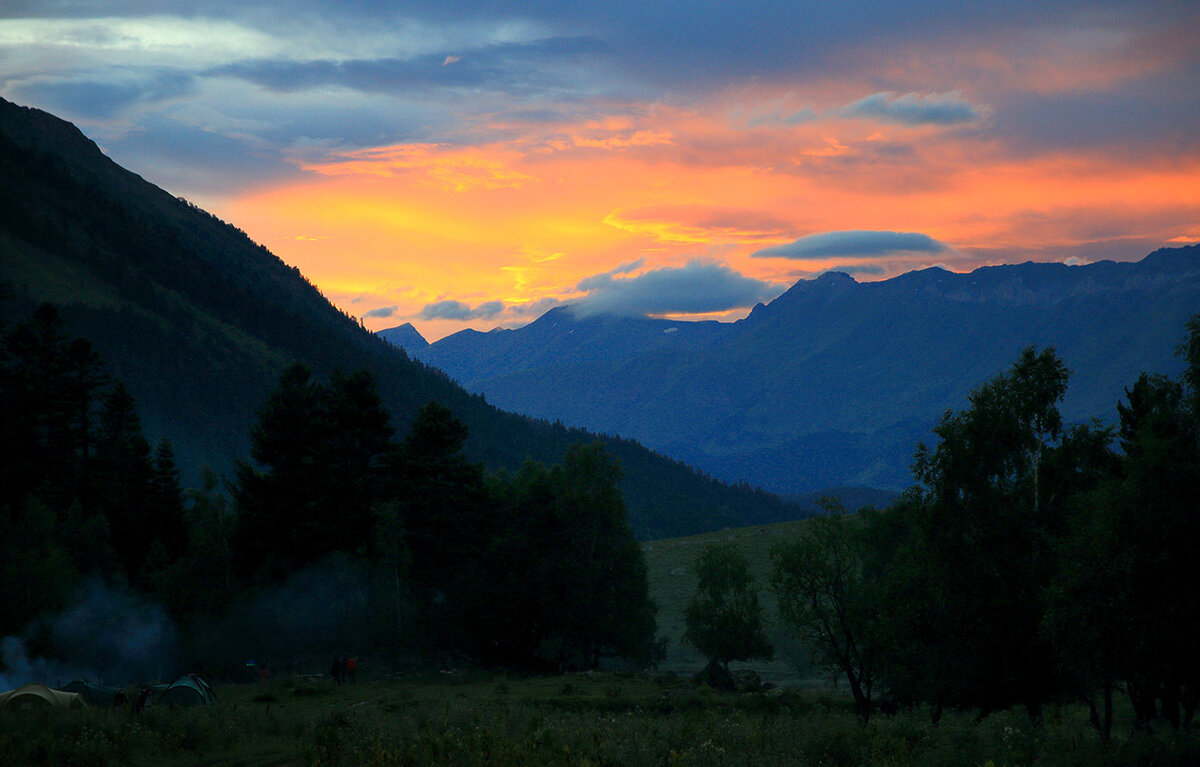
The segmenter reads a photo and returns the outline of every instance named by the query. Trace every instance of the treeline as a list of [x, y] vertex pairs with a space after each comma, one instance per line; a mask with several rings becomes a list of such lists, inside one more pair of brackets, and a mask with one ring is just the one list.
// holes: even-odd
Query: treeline
[[[251, 434], [252, 460], [241, 461], [226, 488], [209, 472], [201, 489], [183, 491], [168, 442], [149, 448], [128, 390], [108, 376], [89, 341], [67, 336], [55, 310], [47, 305], [4, 333], [0, 351], [1, 428], [6, 436], [0, 461], [0, 586], [6, 595], [0, 607], [0, 636], [22, 632], [35, 618], [64, 609], [83, 578], [94, 577], [123, 584], [162, 603], [195, 639], [186, 651], [196, 660], [228, 663], [234, 648], [285, 661], [284, 652], [325, 652], [324, 635], [271, 637], [263, 622], [250, 647], [235, 616], [248, 605], [270, 601], [273, 590], [304, 572], [333, 570], [359, 595], [355, 609], [326, 612], [354, 625], [332, 635], [363, 650], [430, 656], [451, 653], [490, 661], [549, 667], [593, 667], [603, 655], [620, 655], [645, 664], [654, 652], [654, 609], [648, 598], [645, 567], [619, 494], [620, 468], [598, 444], [573, 446], [558, 466], [528, 461], [518, 472], [489, 474], [461, 454], [468, 430], [445, 408], [430, 402], [398, 440], [369, 373], [335, 374], [321, 382], [303, 365], [291, 366], [262, 406]], [[35, 652], [53, 654], [52, 637], [27, 636]]]
[[122, 383], [110, 379], [89, 340], [67, 337], [55, 309], [47, 305], [39, 308], [28, 321], [6, 331], [0, 349], [0, 432], [5, 436], [0, 445], [0, 579], [5, 597], [0, 602], [0, 633], [13, 633], [39, 614], [63, 606], [81, 577], [95, 573], [118, 578], [140, 589], [152, 589], [170, 563], [184, 556], [189, 541], [184, 499], [170, 444], [164, 441], [152, 450], [144, 436], [132, 397]]
[[398, 650], [417, 647], [428, 653], [458, 652], [487, 661], [591, 669], [605, 653], [648, 662], [654, 649], [654, 610], [648, 598], [645, 565], [628, 523], [619, 489], [620, 469], [599, 444], [572, 446], [560, 464], [550, 467], [529, 460], [518, 472], [489, 474], [462, 456], [467, 430], [445, 407], [433, 402], [422, 409], [403, 438], [396, 440], [369, 373], [335, 374], [322, 384], [301, 364], [286, 370], [277, 389], [268, 399], [251, 434], [253, 463], [239, 462], [233, 493], [239, 513], [231, 547], [241, 582], [267, 587], [336, 553], [357, 558], [368, 571], [368, 622], [373, 646]]
[[1026, 349], [1009, 369], [972, 392], [967, 409], [947, 413], [936, 428], [937, 444], [918, 448], [913, 468], [918, 483], [888, 510], [848, 514], [835, 505], [805, 527], [804, 537], [774, 550], [774, 584], [783, 621], [817, 649], [824, 663], [846, 680], [864, 719], [879, 707], [921, 703], [992, 711], [1022, 704], [1037, 718], [1046, 702], [1083, 700], [1101, 737], [1110, 738], [1115, 694], [1124, 693], [1132, 704], [1137, 728], [1148, 729], [1157, 718], [1177, 728], [1191, 723], [1200, 697], [1200, 594], [1195, 585], [1200, 547], [1200, 315], [1195, 315], [1179, 350], [1187, 364], [1180, 380], [1145, 373], [1126, 391], [1117, 426], [1063, 424], [1058, 408], [1068, 386], [1068, 369], [1052, 350]]

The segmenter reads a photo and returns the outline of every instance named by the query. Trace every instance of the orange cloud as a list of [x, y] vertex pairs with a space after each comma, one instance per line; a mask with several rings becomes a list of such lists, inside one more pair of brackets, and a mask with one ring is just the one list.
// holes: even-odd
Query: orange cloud
[[343, 159], [332, 162], [302, 164], [302, 169], [324, 175], [367, 176], [411, 176], [422, 184], [436, 187], [446, 191], [460, 192], [481, 187], [489, 189], [518, 188], [532, 178], [511, 170], [503, 154], [489, 153], [476, 148], [457, 148], [439, 144], [411, 144], [361, 150], [340, 155]]
[[635, 147], [648, 147], [666, 144], [673, 144], [673, 134], [669, 131], [639, 130], [627, 135], [613, 135], [602, 138], [593, 138], [577, 135], [571, 137], [574, 145], [581, 147], [607, 149], [617, 149]]
[[795, 228], [789, 221], [752, 210], [719, 208], [702, 205], [678, 205], [674, 206], [656, 206], [632, 210], [619, 210], [605, 216], [604, 223], [634, 234], [647, 235], [664, 242], [704, 244], [722, 242], [752, 242], [781, 239], [788, 236]]
[[[703, 111], [656, 105], [626, 109], [632, 116], [567, 124], [506, 124], [507, 140], [469, 147], [430, 143], [366, 149], [304, 164], [306, 180], [231, 201], [218, 211], [308, 275], [332, 300], [358, 315], [378, 306], [397, 307], [389, 317], [367, 319], [377, 329], [419, 317], [424, 305], [453, 300], [471, 307], [505, 305], [489, 322], [529, 321], [515, 310], [580, 297], [579, 282], [641, 257], [648, 268], [681, 267], [699, 256], [726, 265], [751, 279], [788, 282], [818, 269], [861, 264], [850, 258], [798, 263], [750, 257], [759, 250], [820, 232], [866, 230], [922, 233], [953, 249], [937, 258], [965, 270], [998, 253], [1007, 258], [1040, 257], [1097, 242], [1163, 242], [1191, 234], [1200, 218], [1200, 161], [1148, 163], [1093, 151], [1012, 156], [988, 135], [830, 117], [796, 124], [749, 122], [730, 116], [746, 106], [747, 94], [735, 94]], [[928, 254], [899, 255], [871, 263], [880, 278], [927, 264]], [[441, 318], [416, 322], [432, 339], [470, 324]]]

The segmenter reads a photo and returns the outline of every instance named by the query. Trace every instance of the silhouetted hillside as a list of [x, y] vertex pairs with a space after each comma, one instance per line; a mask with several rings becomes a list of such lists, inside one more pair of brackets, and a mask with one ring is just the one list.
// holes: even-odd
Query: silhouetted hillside
[[[443, 374], [414, 361], [337, 310], [299, 273], [235, 228], [116, 165], [73, 126], [49, 114], [0, 101], [0, 281], [10, 285], [14, 296], [0, 302], [0, 316], [9, 321], [26, 318], [39, 302], [56, 303], [71, 332], [91, 339], [112, 373], [129, 384], [150, 440], [169, 437], [186, 479], [193, 480], [204, 463], [226, 472], [235, 458], [248, 455], [248, 430], [255, 412], [288, 364], [303, 360], [321, 377], [334, 370], [371, 369], [378, 381], [381, 396], [401, 430], [432, 399], [451, 409], [469, 428], [468, 454], [490, 467], [516, 467], [527, 457], [556, 463], [571, 442], [594, 440], [595, 435], [497, 411], [480, 396], [467, 394]], [[774, 496], [718, 483], [626, 440], [607, 439], [608, 449], [622, 462], [626, 475], [624, 490], [632, 524], [638, 536], [678, 535], [726, 526], [789, 518], [794, 512]]]

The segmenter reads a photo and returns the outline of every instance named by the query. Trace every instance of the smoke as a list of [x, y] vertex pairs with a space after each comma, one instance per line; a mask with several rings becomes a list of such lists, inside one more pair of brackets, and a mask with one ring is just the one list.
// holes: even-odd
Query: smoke
[[163, 608], [126, 588], [92, 579], [81, 584], [67, 608], [56, 614], [43, 616], [30, 623], [20, 635], [0, 638], [0, 692], [33, 682], [57, 686], [79, 678], [115, 686], [175, 679], [182, 666], [229, 670], [242, 667], [247, 658], [283, 662], [298, 658], [349, 653], [365, 646], [370, 620], [366, 564], [349, 556], [335, 555], [272, 586], [248, 592], [223, 615], [189, 624], [187, 635], [182, 637]]
[[81, 584], [72, 603], [60, 614], [38, 618], [19, 636], [8, 636], [0, 640], [0, 659], [4, 662], [0, 675], [0, 689], [10, 689], [33, 681], [55, 686], [79, 678], [119, 686], [133, 682], [158, 681], [173, 678], [177, 635], [174, 625], [161, 606], [149, 602], [123, 587], [107, 584], [99, 579], [88, 579]]
[[225, 614], [190, 626], [187, 643], [194, 658], [201, 659], [206, 668], [223, 668], [229, 673], [251, 659], [273, 665], [307, 661], [328, 655], [347, 654], [365, 646], [370, 620], [366, 564], [345, 554], [335, 554], [326, 559], [291, 575], [281, 582], [243, 592]]
[[0, 674], [0, 691], [4, 691], [18, 687], [36, 678], [37, 672], [28, 657], [24, 644], [19, 638], [12, 636], [6, 636], [0, 642], [0, 659], [6, 672]]

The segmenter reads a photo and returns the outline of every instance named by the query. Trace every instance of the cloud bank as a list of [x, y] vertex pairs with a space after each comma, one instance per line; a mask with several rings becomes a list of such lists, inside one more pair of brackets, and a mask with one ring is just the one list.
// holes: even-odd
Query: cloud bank
[[777, 257], [795, 259], [814, 259], [846, 257], [878, 258], [904, 253], [939, 253], [949, 250], [948, 246], [924, 234], [905, 232], [852, 230], [825, 232], [804, 236], [788, 244], [763, 249], [752, 253], [753, 257], [762, 258]]
[[695, 259], [680, 267], [668, 267], [648, 271], [634, 277], [617, 279], [611, 272], [587, 278], [579, 284], [588, 291], [588, 295], [576, 304], [576, 311], [584, 315], [606, 313], [630, 316], [713, 313], [748, 307], [763, 301], [769, 301], [781, 293], [784, 286], [747, 277], [723, 264], [707, 260]]
[[900, 95], [890, 92], [881, 92], [866, 96], [836, 111], [838, 115], [849, 117], [877, 118], [882, 121], [912, 126], [921, 125], [949, 126], [975, 122], [983, 116], [981, 109], [968, 102], [958, 92], [921, 94], [911, 92]]
[[391, 305], [370, 310], [363, 314], [363, 318], [387, 318], [393, 316], [398, 309], [398, 305]]
[[468, 304], [455, 300], [443, 300], [423, 306], [417, 317], [423, 320], [453, 320], [464, 321], [478, 319], [489, 319], [495, 317], [503, 312], [504, 306], [501, 301], [488, 301], [473, 308]]

